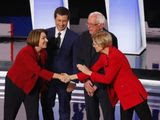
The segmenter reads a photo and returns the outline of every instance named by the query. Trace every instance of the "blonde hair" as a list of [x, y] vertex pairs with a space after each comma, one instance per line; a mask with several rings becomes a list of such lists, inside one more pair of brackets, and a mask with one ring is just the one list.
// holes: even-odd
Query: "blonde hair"
[[38, 46], [40, 38], [41, 33], [44, 32], [47, 36], [47, 33], [45, 29], [35, 29], [33, 30], [29, 33], [29, 34], [27, 38], [27, 44], [33, 46]]
[[112, 39], [111, 34], [106, 31], [100, 31], [98, 32], [92, 36], [93, 41], [98, 45], [102, 46], [103, 48], [108, 47], [112, 45]]

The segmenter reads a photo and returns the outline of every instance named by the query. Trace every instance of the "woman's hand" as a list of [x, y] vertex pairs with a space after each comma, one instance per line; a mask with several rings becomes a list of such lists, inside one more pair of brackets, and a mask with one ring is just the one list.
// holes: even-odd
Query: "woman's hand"
[[61, 73], [61, 75], [59, 79], [63, 82], [66, 83], [70, 82], [70, 80], [71, 80], [69, 75], [66, 73]]
[[79, 70], [85, 74], [90, 76], [92, 74], [92, 70], [91, 72], [85, 65], [78, 64], [77, 66], [78, 70]]
[[77, 78], [79, 77], [75, 74], [69, 76], [71, 80], [79, 79]]
[[59, 73], [54, 73], [53, 78], [59, 79], [61, 82], [67, 83], [71, 80], [68, 74], [64, 73], [58, 74]]

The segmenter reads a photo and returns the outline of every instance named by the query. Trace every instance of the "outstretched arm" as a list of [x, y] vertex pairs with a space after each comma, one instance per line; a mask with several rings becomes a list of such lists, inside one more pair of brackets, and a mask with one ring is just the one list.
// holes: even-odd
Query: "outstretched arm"
[[92, 71], [88, 69], [90, 68], [88, 68], [84, 65], [78, 64], [77, 66], [78, 70], [79, 70], [85, 74], [89, 76], [92, 74]]
[[53, 78], [58, 79], [62, 82], [67, 83], [70, 81], [70, 78], [68, 74], [64, 73], [58, 74], [59, 73], [54, 73]]

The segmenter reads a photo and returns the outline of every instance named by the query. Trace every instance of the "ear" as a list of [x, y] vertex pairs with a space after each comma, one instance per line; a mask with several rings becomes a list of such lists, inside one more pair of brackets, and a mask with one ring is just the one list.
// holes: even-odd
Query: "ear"
[[105, 26], [105, 24], [103, 23], [100, 24], [100, 29], [103, 29]]

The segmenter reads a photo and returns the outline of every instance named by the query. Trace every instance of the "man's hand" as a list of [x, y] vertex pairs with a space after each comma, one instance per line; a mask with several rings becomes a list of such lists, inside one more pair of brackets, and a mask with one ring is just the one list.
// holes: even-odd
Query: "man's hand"
[[68, 92], [72, 92], [75, 88], [76, 87], [76, 83], [74, 83], [70, 82], [67, 87], [66, 91]]
[[87, 92], [89, 96], [93, 96], [95, 91], [96, 91], [97, 87], [95, 86], [93, 86], [92, 82], [89, 80], [87, 80], [84, 84], [85, 89]]

